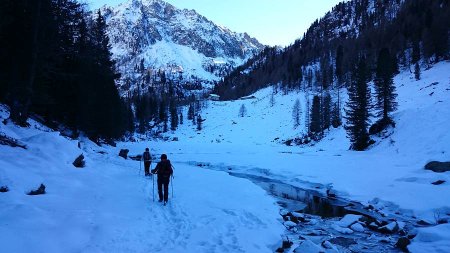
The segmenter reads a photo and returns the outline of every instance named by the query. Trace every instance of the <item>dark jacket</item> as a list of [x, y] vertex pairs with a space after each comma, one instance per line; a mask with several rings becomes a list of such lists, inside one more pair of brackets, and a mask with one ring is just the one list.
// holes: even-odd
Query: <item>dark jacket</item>
[[151, 155], [149, 151], [145, 151], [142, 156], [142, 160], [147, 161], [151, 161]]
[[152, 171], [152, 173], [156, 173], [158, 174], [158, 178], [171, 178], [169, 177], [173, 174], [173, 170], [171, 165], [170, 160], [165, 160], [157, 163], [156, 167]]

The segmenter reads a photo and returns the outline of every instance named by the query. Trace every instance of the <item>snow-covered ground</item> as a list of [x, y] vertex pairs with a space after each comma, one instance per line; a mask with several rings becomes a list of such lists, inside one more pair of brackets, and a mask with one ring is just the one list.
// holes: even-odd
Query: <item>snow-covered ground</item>
[[[225, 102], [210, 102], [208, 108], [203, 110], [203, 130], [199, 131], [188, 121], [168, 137], [178, 137], [178, 141], [154, 141], [131, 143], [119, 143], [117, 147], [99, 147], [85, 139], [80, 139], [81, 149], [76, 141], [69, 140], [33, 122], [31, 128], [26, 129], [0, 124], [0, 131], [27, 144], [28, 150], [0, 145], [0, 186], [7, 185], [10, 191], [0, 194], [0, 244], [3, 252], [258, 252], [272, 252], [280, 245], [284, 229], [275, 200], [262, 189], [248, 180], [229, 176], [226, 172], [230, 170], [251, 175], [260, 175], [303, 187], [322, 185], [321, 191], [331, 187], [341, 196], [375, 206], [386, 214], [399, 213], [434, 223], [437, 215], [443, 218], [450, 216], [450, 172], [438, 174], [422, 169], [431, 160], [450, 161], [450, 75], [448, 62], [443, 62], [422, 73], [422, 80], [416, 82], [407, 70], [396, 77], [399, 107], [394, 116], [397, 126], [386, 139], [381, 140], [369, 150], [364, 152], [348, 151], [349, 143], [342, 128], [331, 130], [323, 141], [312, 147], [290, 147], [280, 144], [281, 140], [294, 137], [303, 131], [303, 126], [293, 130], [292, 108], [297, 98], [305, 105], [304, 93], [275, 94], [275, 106], [269, 106], [271, 88], [257, 92], [254, 99]], [[132, 155], [143, 153], [144, 147], [150, 147], [154, 157], [166, 152], [175, 166], [174, 196], [166, 207], [152, 201], [152, 181], [139, 175], [139, 162], [118, 158], [119, 149], [127, 147]], [[418, 234], [409, 248], [412, 252], [450, 252], [449, 226], [445, 224], [418, 229]], [[81, 169], [73, 167], [71, 163], [81, 152], [86, 156], [87, 166]], [[47, 187], [47, 195], [29, 196], [25, 193], [36, 188], [43, 182]], [[242, 104], [247, 108], [247, 116], [242, 118], [237, 115]], [[445, 180], [444, 185], [431, 185], [436, 180]], [[7, 112], [2, 107], [1, 118], [7, 117]]]

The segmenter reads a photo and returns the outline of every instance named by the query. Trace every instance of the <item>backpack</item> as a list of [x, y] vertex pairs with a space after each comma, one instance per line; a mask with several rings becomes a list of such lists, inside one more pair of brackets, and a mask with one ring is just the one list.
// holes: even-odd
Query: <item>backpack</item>
[[151, 157], [149, 152], [145, 151], [143, 154], [143, 157], [144, 161], [151, 161]]
[[166, 178], [169, 178], [172, 174], [173, 172], [171, 164], [169, 160], [168, 160], [165, 162], [161, 163], [161, 167], [158, 174]]

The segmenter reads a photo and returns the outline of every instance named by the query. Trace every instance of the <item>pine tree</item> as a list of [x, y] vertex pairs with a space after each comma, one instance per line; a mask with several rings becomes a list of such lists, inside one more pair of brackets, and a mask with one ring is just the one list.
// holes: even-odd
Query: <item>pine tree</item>
[[416, 80], [420, 80], [421, 78], [421, 72], [419, 62], [416, 62], [415, 65], [414, 71], [414, 75]]
[[272, 107], [275, 105], [275, 101], [274, 92], [275, 91], [271, 92], [269, 100], [269, 104], [271, 108]]
[[306, 103], [305, 110], [306, 114], [305, 115], [305, 129], [307, 133], [308, 133], [312, 132], [310, 130], [310, 101], [309, 94], [307, 91], [305, 94], [305, 99]]
[[294, 124], [294, 128], [296, 128], [300, 126], [301, 120], [301, 108], [299, 99], [296, 99], [296, 100], [293, 107], [292, 114]]
[[376, 109], [379, 111], [377, 116], [381, 116], [384, 121], [389, 121], [390, 117], [389, 114], [394, 111], [397, 107], [395, 88], [394, 82], [393, 80], [395, 68], [392, 64], [391, 54], [387, 48], [383, 48], [380, 52], [378, 58], [376, 72], [376, 77], [374, 81], [376, 98], [377, 98]]
[[331, 123], [334, 128], [337, 128], [342, 125], [342, 122], [340, 112], [339, 104], [337, 102], [333, 104], [332, 111], [332, 116]]
[[331, 125], [331, 97], [329, 93], [327, 92], [326, 92], [323, 98], [322, 107], [322, 128], [323, 130], [328, 129]]
[[171, 126], [171, 130], [174, 131], [177, 129], [178, 125], [178, 113], [175, 100], [173, 98], [170, 103], [170, 107], [169, 112], [170, 110]]
[[195, 116], [194, 108], [191, 102], [189, 105], [187, 119], [189, 120], [193, 120]]
[[321, 132], [322, 130], [322, 121], [321, 108], [320, 97], [318, 96], [314, 96], [310, 114], [310, 121], [311, 119], [309, 131], [312, 134], [316, 134]]
[[368, 132], [369, 119], [370, 113], [370, 91], [368, 85], [368, 72], [364, 57], [361, 57], [357, 66], [352, 73], [352, 83], [349, 89], [349, 99], [347, 103], [346, 114], [346, 123], [345, 128], [352, 144], [350, 149], [361, 151], [368, 147], [370, 139]]
[[244, 104], [242, 104], [239, 111], [239, 117], [245, 117], [247, 113], [247, 110]]
[[197, 130], [200, 131], [202, 130], [202, 122], [203, 122], [202, 118], [200, 114], [198, 114], [197, 119]]

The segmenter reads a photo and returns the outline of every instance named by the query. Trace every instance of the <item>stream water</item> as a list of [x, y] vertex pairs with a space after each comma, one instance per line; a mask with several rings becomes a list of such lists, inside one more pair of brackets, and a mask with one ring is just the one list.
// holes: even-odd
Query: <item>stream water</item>
[[[396, 245], [400, 237], [412, 239], [417, 221], [400, 213], [393, 215], [385, 215], [371, 206], [365, 206], [358, 202], [322, 193], [318, 190], [308, 189], [293, 185], [264, 174], [250, 174], [245, 171], [222, 165], [215, 166], [208, 164], [195, 162], [191, 165], [214, 170], [226, 171], [229, 175], [247, 179], [262, 188], [275, 198], [280, 208], [280, 214], [286, 229], [284, 242], [276, 252], [398, 252], [403, 252]], [[337, 225], [342, 218], [348, 214], [359, 215], [360, 219], [356, 222], [359, 229], [344, 228]], [[389, 224], [395, 224], [395, 228], [391, 232], [382, 227], [389, 227]]]

